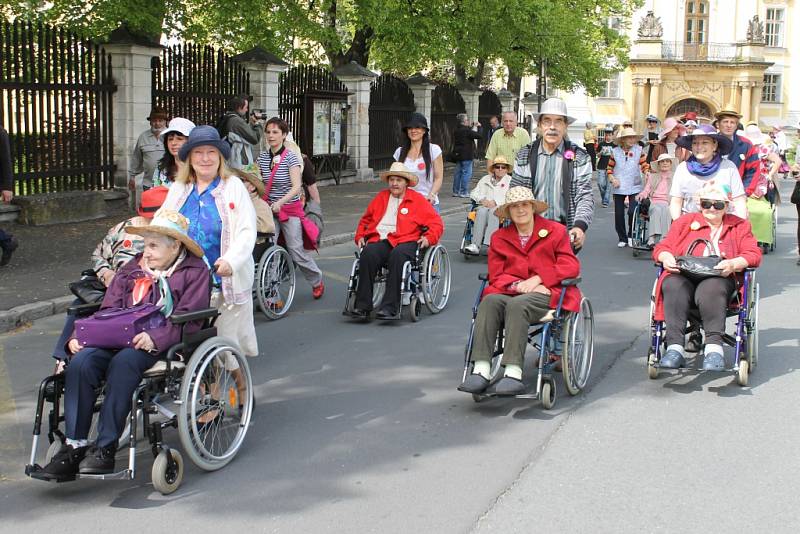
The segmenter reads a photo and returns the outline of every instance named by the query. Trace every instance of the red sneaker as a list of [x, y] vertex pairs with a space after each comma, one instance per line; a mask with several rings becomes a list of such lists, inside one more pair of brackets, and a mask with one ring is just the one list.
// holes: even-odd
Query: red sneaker
[[323, 296], [325, 288], [324, 283], [320, 281], [320, 284], [312, 288], [312, 294], [314, 299], [319, 299]]

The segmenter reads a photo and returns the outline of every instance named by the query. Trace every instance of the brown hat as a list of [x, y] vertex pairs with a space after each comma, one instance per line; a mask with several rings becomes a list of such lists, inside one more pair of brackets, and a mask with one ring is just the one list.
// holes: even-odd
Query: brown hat
[[188, 236], [188, 230], [189, 222], [187, 218], [177, 211], [166, 209], [160, 209], [155, 215], [149, 225], [145, 226], [126, 227], [126, 232], [137, 235], [144, 235], [152, 233], [162, 234], [177, 240], [183, 244], [189, 252], [200, 258], [204, 257], [204, 251], [195, 241]]
[[495, 213], [500, 217], [505, 218], [510, 218], [509, 209], [512, 205], [522, 203], [528, 202], [532, 204], [534, 208], [534, 212], [538, 214], [542, 213], [548, 209], [548, 204], [534, 198], [533, 193], [529, 187], [517, 186], [509, 189], [505, 196], [504, 203], [496, 209]]
[[734, 105], [729, 103], [726, 107], [715, 113], [715, 118], [718, 120], [725, 116], [731, 116], [740, 119], [744, 116], [738, 112], [734, 110]]
[[150, 121], [158, 119], [161, 119], [165, 121], [168, 121], [170, 117], [167, 111], [160, 107], [152, 107], [149, 115], [146, 120]]
[[259, 197], [264, 197], [266, 190], [265, 185], [261, 179], [254, 173], [243, 170], [236, 170], [237, 175], [242, 179], [242, 181], [248, 182], [254, 186]]
[[510, 169], [512, 167], [510, 163], [508, 161], [505, 156], [501, 155], [498, 155], [493, 161], [492, 168], [499, 165], [503, 165]]
[[418, 177], [401, 162], [393, 162], [389, 170], [381, 173], [380, 176], [382, 180], [387, 181], [390, 176], [398, 176], [406, 179], [409, 187], [413, 187], [417, 185], [418, 181]]

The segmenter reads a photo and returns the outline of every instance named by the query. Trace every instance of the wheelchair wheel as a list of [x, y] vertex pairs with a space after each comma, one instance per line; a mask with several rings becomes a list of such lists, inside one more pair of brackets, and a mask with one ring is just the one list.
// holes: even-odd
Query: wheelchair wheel
[[759, 338], [758, 325], [758, 315], [759, 305], [760, 287], [755, 281], [754, 275], [751, 279], [752, 283], [750, 289], [749, 308], [748, 318], [746, 323], [747, 339], [747, 343], [746, 347], [747, 353], [747, 358], [751, 372], [757, 367], [758, 361]]
[[542, 382], [541, 399], [542, 405], [544, 409], [549, 410], [555, 405], [556, 397], [556, 389], [555, 382], [551, 380], [545, 380]]
[[266, 250], [259, 261], [256, 272], [255, 291], [258, 305], [260, 309], [269, 320], [278, 320], [287, 313], [293, 301], [296, 284], [294, 264], [288, 252], [282, 247], [275, 245]]
[[744, 387], [748, 385], [749, 375], [749, 364], [747, 359], [743, 359], [739, 361], [739, 367], [737, 373], [736, 378], [737, 384]]
[[433, 314], [439, 313], [446, 305], [449, 298], [451, 281], [451, 272], [449, 256], [446, 249], [442, 245], [437, 245], [427, 250], [423, 259], [423, 263], [421, 277], [421, 287], [427, 309]]
[[419, 322], [422, 311], [422, 304], [420, 300], [417, 296], [411, 296], [410, 302], [408, 306], [409, 312], [409, 316], [412, 322]]
[[647, 371], [648, 377], [652, 380], [658, 378], [659, 369], [654, 365], [657, 363], [655, 355], [651, 348], [648, 355], [647, 366]]
[[247, 360], [237, 345], [225, 338], [217, 336], [204, 341], [194, 352], [185, 369], [179, 396], [181, 404], [178, 419], [179, 436], [184, 450], [189, 457], [199, 468], [209, 471], [220, 469], [233, 459], [245, 438], [252, 413], [252, 380]]
[[570, 314], [566, 320], [564, 329], [566, 334], [562, 358], [562, 373], [565, 386], [570, 395], [577, 395], [584, 389], [589, 379], [593, 357], [593, 312], [589, 299], [582, 298], [579, 312]]
[[151, 477], [154, 488], [163, 495], [167, 495], [172, 493], [177, 490], [182, 481], [184, 472], [184, 465], [182, 456], [177, 449], [168, 449], [171, 455], [175, 465], [171, 469], [168, 459], [167, 452], [163, 449], [156, 457], [151, 470]]

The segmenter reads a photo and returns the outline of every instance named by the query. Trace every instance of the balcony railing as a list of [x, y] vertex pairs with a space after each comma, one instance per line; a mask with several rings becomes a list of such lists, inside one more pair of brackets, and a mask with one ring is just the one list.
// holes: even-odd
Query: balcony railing
[[736, 60], [738, 53], [737, 45], [733, 43], [690, 43], [670, 41], [664, 41], [662, 44], [662, 58], [667, 60], [680, 61], [731, 61]]

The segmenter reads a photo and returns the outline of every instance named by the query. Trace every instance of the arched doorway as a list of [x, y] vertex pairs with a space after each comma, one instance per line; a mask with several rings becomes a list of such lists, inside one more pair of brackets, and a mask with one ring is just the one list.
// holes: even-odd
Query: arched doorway
[[713, 114], [709, 106], [705, 103], [697, 99], [687, 98], [674, 103], [668, 110], [666, 114], [667, 117], [679, 117], [690, 111], [696, 112], [699, 120], [704, 123], [712, 122], [713, 118]]

